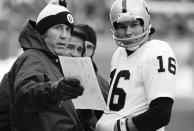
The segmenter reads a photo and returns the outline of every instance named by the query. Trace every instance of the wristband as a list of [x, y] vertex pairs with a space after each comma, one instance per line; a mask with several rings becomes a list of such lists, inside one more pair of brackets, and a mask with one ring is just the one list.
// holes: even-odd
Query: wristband
[[125, 121], [127, 131], [131, 131], [130, 130], [128, 123], [128, 118], [126, 118]]
[[122, 118], [119, 120], [120, 122], [119, 121], [120, 129], [122, 131], [128, 131], [126, 127], [126, 118]]
[[117, 127], [118, 131], [121, 131], [120, 124], [120, 120], [121, 119], [117, 120]]

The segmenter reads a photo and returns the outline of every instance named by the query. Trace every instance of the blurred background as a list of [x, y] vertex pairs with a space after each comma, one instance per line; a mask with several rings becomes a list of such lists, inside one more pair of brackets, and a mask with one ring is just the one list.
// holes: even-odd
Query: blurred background
[[[149, 10], [151, 14], [152, 24], [156, 29], [156, 33], [151, 37], [158, 39], [164, 40], [170, 43], [178, 61], [178, 76], [176, 92], [176, 100], [173, 108], [172, 117], [170, 123], [166, 128], [166, 131], [194, 131], [194, 68], [194, 29], [194, 0], [148, 0]], [[22, 29], [29, 19], [36, 20], [37, 15], [48, 2], [48, 0], [1, 0], [0, 3], [0, 81], [3, 76], [10, 68], [17, 57], [21, 52], [18, 40], [19, 33]], [[75, 23], [85, 23], [94, 27], [97, 33], [98, 40], [96, 53], [94, 57], [100, 73], [105, 79], [109, 79], [110, 62], [113, 53], [117, 47], [112, 38], [112, 35], [110, 30], [109, 13], [110, 7], [115, 0], [68, 0], [68, 7], [75, 19]]]

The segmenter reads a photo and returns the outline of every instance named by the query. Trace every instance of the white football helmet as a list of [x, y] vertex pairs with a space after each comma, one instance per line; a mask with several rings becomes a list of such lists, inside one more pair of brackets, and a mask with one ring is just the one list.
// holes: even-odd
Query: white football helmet
[[[113, 4], [110, 11], [110, 17], [111, 25], [112, 25], [111, 29], [113, 33], [113, 37], [116, 41], [117, 45], [125, 48], [130, 50], [134, 50], [138, 48], [148, 36], [149, 35], [151, 26], [150, 21], [150, 17], [146, 4], [144, 0], [116, 0]], [[116, 31], [115, 27], [117, 23], [129, 22], [135, 20], [139, 20], [137, 19], [141, 20], [142, 23], [143, 21], [143, 26], [144, 32], [138, 36], [126, 38], [118, 38], [115, 32], [117, 32]], [[123, 44], [123, 42], [126, 43], [130, 43], [128, 44]], [[133, 42], [135, 40], [138, 42]]]

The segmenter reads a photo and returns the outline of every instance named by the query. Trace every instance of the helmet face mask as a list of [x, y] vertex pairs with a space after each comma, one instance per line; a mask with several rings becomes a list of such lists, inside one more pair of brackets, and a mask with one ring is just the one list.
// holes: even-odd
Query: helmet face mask
[[[142, 44], [145, 38], [147, 38], [150, 32], [151, 25], [150, 22], [150, 16], [148, 12], [147, 8], [145, 4], [145, 1], [141, 0], [116, 0], [113, 4], [111, 8], [110, 15], [110, 19], [112, 27], [113, 37], [116, 41], [117, 45], [128, 49], [133, 48]], [[142, 26], [143, 30], [142, 34], [139, 35], [126, 38], [119, 38], [117, 34], [116, 33], [117, 28], [119, 23], [128, 23], [139, 20], [140, 20], [140, 25]]]

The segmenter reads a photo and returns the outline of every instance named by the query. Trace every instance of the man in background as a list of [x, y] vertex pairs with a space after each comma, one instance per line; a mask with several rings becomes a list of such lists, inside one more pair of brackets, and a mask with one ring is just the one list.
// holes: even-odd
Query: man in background
[[[72, 57], [84, 57], [85, 51], [85, 42], [87, 38], [87, 36], [85, 32], [84, 32], [80, 26], [81, 25], [75, 25], [74, 29], [71, 34], [71, 38], [69, 43], [68, 43], [65, 51], [64, 52], [63, 56]], [[85, 131], [93, 131], [95, 129], [95, 125], [97, 121], [96, 117], [93, 110], [87, 109], [77, 109], [78, 115], [80, 119], [81, 120]]]
[[[98, 73], [98, 69], [93, 59], [94, 54], [97, 46], [97, 36], [95, 30], [90, 26], [86, 24], [78, 24], [77, 27], [78, 25], [80, 29], [84, 31], [87, 36], [85, 43], [85, 51], [84, 56], [86, 57], [90, 57], [92, 61], [93, 65], [97, 78], [99, 85], [103, 95], [105, 102], [107, 99], [109, 87], [109, 85], [107, 81]], [[100, 118], [103, 112], [104, 111], [94, 111], [95, 114], [98, 120]]]

